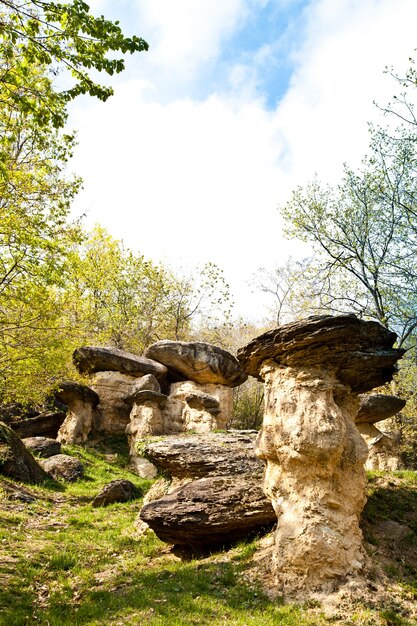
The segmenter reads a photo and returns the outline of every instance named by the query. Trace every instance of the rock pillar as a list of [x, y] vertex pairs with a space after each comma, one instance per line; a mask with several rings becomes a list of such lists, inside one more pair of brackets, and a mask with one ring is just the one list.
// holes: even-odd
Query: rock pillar
[[348, 387], [339, 383], [333, 370], [323, 367], [282, 367], [272, 361], [265, 361], [261, 371], [265, 381], [265, 412], [263, 425], [258, 442], [259, 455], [267, 461], [263, 490], [271, 500], [278, 519], [273, 559], [278, 585], [285, 591], [303, 590], [321, 586], [329, 581], [361, 569], [365, 561], [359, 517], [365, 502], [366, 478], [363, 464], [367, 456], [367, 447], [353, 424], [358, 402]]
[[237, 353], [245, 372], [265, 382], [265, 415], [258, 441], [259, 454], [267, 463], [264, 479], [264, 491], [270, 498], [278, 518], [272, 565], [278, 591], [291, 596], [305, 596], [314, 591], [330, 591], [349, 575], [360, 572], [366, 560], [358, 520], [366, 499], [364, 462], [367, 456], [367, 447], [355, 425], [359, 407], [358, 393], [366, 392], [391, 380], [396, 362], [404, 352], [392, 347], [397, 336], [375, 322], [365, 322], [352, 315], [314, 317], [280, 327], [256, 338]]

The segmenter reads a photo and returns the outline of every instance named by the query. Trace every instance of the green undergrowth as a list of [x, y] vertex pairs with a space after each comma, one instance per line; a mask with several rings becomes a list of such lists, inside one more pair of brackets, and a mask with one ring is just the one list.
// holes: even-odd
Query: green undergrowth
[[[245, 573], [258, 547], [258, 541], [241, 542], [231, 550], [185, 561], [173, 555], [169, 546], [159, 541], [153, 533], [138, 534], [135, 523], [143, 496], [152, 481], [143, 480], [128, 471], [126, 451], [122, 448], [118, 451], [116, 441], [113, 451], [103, 448], [66, 447], [64, 451], [80, 458], [85, 466], [85, 478], [73, 484], [51, 482], [39, 487], [24, 487], [37, 499], [31, 503], [10, 499], [10, 494], [0, 488], [0, 625], [5, 626], [46, 626], [121, 625], [184, 626], [196, 624], [247, 626], [295, 626], [331, 624], [337, 622], [336, 618], [326, 618], [320, 604], [284, 605], [279, 599], [269, 600], [256, 582], [250, 582]], [[111, 505], [105, 508], [92, 508], [91, 501], [102, 486], [115, 478], [127, 478], [137, 486], [138, 499], [127, 503]], [[408, 624], [392, 609], [374, 610], [362, 606], [355, 609], [343, 624], [388, 626], [392, 624]]]

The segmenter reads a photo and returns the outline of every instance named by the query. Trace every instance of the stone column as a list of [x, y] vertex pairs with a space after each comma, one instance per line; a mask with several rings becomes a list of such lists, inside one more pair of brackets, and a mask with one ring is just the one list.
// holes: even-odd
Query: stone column
[[333, 370], [325, 367], [282, 367], [272, 361], [265, 361], [260, 371], [265, 381], [265, 412], [263, 426], [258, 441], [259, 456], [267, 461], [263, 490], [271, 500], [278, 519], [273, 560], [277, 585], [285, 591], [307, 590], [349, 573], [355, 573], [363, 567], [365, 556], [359, 524], [359, 517], [366, 500], [365, 492], [366, 484], [364, 462], [367, 456], [367, 447], [353, 423], [359, 401], [349, 388], [339, 383]]

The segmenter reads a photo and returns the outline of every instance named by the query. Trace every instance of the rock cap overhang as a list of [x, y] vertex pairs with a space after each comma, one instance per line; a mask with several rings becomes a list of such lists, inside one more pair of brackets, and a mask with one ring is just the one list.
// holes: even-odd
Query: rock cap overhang
[[397, 335], [377, 322], [360, 320], [354, 313], [336, 316], [314, 316], [284, 325], [265, 333], [254, 339], [245, 346], [238, 350], [237, 357], [244, 372], [262, 381], [261, 368], [264, 361], [271, 360], [282, 366], [293, 367], [327, 366], [334, 369], [337, 377], [342, 383], [348, 385], [357, 393], [366, 392], [391, 380], [396, 370], [395, 364], [406, 350], [393, 348]]
[[162, 364], [144, 356], [140, 356], [120, 349], [110, 347], [88, 346], [83, 346], [75, 350], [73, 354], [73, 362], [79, 372], [89, 374], [105, 371], [115, 371], [135, 377], [140, 377], [148, 374], [152, 374], [159, 380], [164, 379], [167, 373], [167, 368]]

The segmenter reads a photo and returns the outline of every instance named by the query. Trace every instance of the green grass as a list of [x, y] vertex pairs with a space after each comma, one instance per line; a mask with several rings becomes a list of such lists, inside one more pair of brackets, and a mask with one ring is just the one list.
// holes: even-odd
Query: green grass
[[[249, 584], [242, 575], [257, 549], [257, 541], [241, 542], [228, 553], [220, 552], [199, 560], [181, 561], [151, 532], [139, 537], [134, 525], [140, 506], [140, 499], [103, 508], [91, 508], [91, 500], [105, 483], [119, 477], [128, 478], [136, 485], [139, 493], [144, 494], [151, 483], [141, 479], [126, 470], [123, 451], [110, 464], [106, 458], [106, 452], [73, 446], [65, 449], [82, 460], [86, 469], [86, 477], [74, 484], [49, 484], [29, 489], [38, 498], [32, 504], [11, 502], [4, 494], [0, 504], [0, 626], [94, 626], [119, 625], [184, 626], [199, 624], [214, 626], [298, 626], [331, 624], [338, 620], [326, 619], [319, 604], [312, 602], [302, 606], [282, 604], [279, 599], [271, 602], [255, 583]], [[399, 613], [389, 607], [381, 610], [358, 606], [349, 617], [338, 624], [390, 626], [408, 624]], [[369, 514], [375, 515], [375, 506], [382, 507], [379, 499]], [[410, 588], [404, 587], [404, 593], [410, 593]]]

